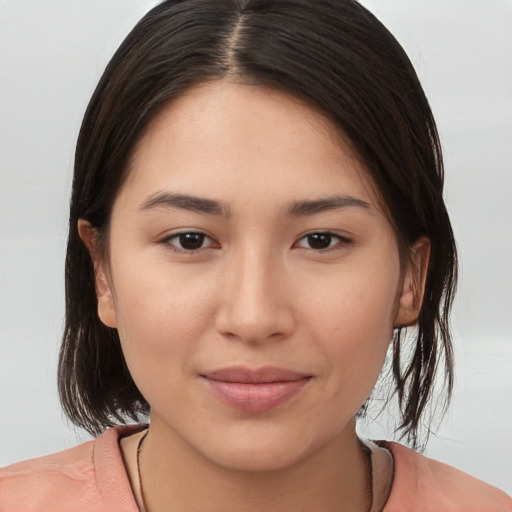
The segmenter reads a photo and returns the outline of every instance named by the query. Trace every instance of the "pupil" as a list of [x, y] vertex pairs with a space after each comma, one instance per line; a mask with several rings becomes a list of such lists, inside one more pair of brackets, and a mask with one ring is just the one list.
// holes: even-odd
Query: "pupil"
[[329, 247], [331, 243], [332, 237], [330, 234], [313, 234], [308, 237], [308, 241], [311, 248], [316, 249], [324, 249]]
[[186, 233], [180, 235], [179, 239], [181, 247], [188, 250], [195, 250], [201, 248], [204, 242], [205, 235], [198, 233]]

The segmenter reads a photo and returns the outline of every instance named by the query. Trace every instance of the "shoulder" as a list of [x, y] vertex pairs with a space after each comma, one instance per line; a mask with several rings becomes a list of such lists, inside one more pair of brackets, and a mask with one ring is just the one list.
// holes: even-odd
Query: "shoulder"
[[383, 442], [378, 444], [390, 450], [394, 460], [394, 476], [391, 491], [383, 512], [512, 512], [512, 499], [504, 492], [455, 468], [422, 455], [400, 444]]
[[118, 442], [120, 435], [124, 433], [125, 428], [109, 429], [100, 437], [71, 449], [50, 455], [21, 462], [0, 469], [0, 512], [29, 512], [43, 510], [47, 512], [75, 511], [99, 512], [116, 509], [130, 511], [137, 511], [126, 474]]

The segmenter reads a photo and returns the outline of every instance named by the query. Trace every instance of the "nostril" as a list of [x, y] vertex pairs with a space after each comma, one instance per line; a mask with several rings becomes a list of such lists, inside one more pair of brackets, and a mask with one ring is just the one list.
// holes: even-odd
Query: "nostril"
[[215, 327], [218, 332], [224, 336], [241, 341], [249, 343], [255, 343], [273, 341], [277, 341], [287, 337], [294, 331], [294, 323], [292, 315], [284, 308], [274, 307], [264, 312], [260, 311], [259, 315], [246, 310], [241, 312], [241, 308], [224, 308], [224, 310], [219, 312], [215, 321]]

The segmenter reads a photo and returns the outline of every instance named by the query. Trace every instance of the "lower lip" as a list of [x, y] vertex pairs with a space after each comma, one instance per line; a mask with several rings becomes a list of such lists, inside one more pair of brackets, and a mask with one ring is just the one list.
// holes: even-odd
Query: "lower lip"
[[245, 383], [220, 381], [204, 378], [209, 389], [219, 400], [237, 409], [252, 412], [263, 412], [274, 408], [289, 400], [301, 391], [309, 381], [309, 378], [305, 378], [291, 381], [287, 381], [266, 383]]

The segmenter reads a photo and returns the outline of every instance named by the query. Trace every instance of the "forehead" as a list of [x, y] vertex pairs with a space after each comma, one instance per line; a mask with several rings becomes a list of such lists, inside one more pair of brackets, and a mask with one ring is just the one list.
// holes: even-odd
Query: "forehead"
[[194, 87], [167, 105], [150, 124], [136, 146], [131, 159], [129, 175], [124, 187], [136, 194], [149, 194], [161, 189], [171, 189], [178, 192], [204, 191], [209, 196], [221, 197], [228, 201], [262, 193], [268, 198], [285, 201], [294, 195], [323, 196], [334, 193], [356, 193], [378, 204], [375, 187], [364, 165], [348, 140], [334, 123], [315, 109], [289, 94], [263, 87], [220, 81]]

